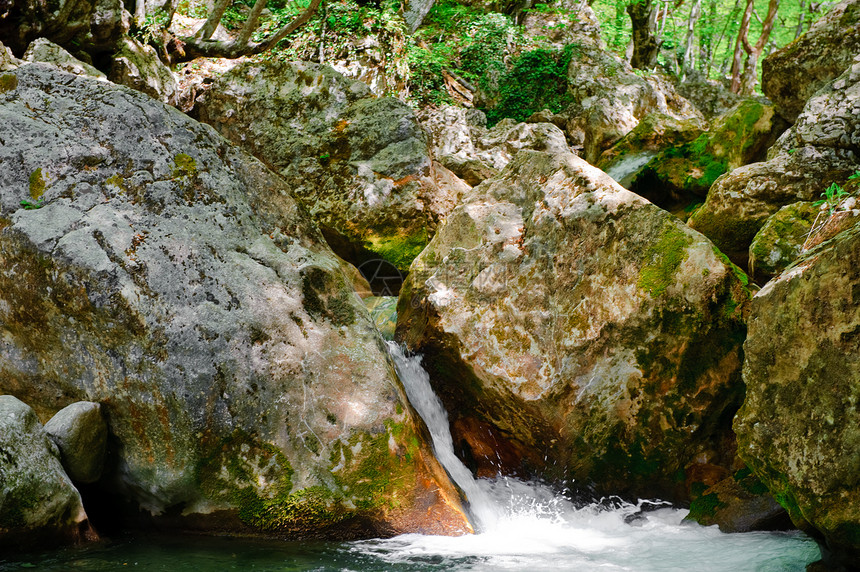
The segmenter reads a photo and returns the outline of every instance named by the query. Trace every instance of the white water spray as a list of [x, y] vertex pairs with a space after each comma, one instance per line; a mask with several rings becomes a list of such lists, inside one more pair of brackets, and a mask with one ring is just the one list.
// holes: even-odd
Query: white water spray
[[819, 555], [815, 542], [799, 533], [767, 533], [723, 534], [715, 527], [705, 527], [682, 522], [688, 511], [665, 507], [652, 510], [662, 504], [642, 501], [636, 504], [619, 502], [578, 507], [548, 487], [507, 478], [476, 480], [455, 455], [446, 412], [430, 386], [429, 376], [422, 366], [420, 356], [407, 356], [399, 345], [389, 341], [389, 350], [411, 404], [423, 419], [431, 434], [437, 458], [466, 497], [478, 534], [450, 537], [409, 534], [385, 540], [356, 542], [353, 550], [363, 556], [377, 558], [400, 570], [462, 570], [492, 572], [506, 570], [552, 571], [563, 570], [602, 570], [642, 572], [705, 570], [712, 572], [751, 570], [766, 572], [800, 570]]

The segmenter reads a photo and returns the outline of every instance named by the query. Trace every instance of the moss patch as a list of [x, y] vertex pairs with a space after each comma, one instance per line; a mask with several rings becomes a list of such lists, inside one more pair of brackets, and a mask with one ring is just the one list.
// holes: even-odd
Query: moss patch
[[640, 271], [637, 287], [648, 292], [654, 298], [661, 296], [673, 282], [673, 275], [687, 256], [687, 247], [692, 243], [692, 238], [671, 221], [666, 221], [661, 231], [657, 242], [652, 245], [646, 253], [645, 263]]
[[13, 74], [0, 74], [0, 93], [4, 93], [16, 89], [18, 85], [18, 77]]
[[689, 515], [685, 518], [697, 521], [704, 519], [712, 519], [715, 515], [717, 510], [728, 505], [720, 501], [718, 493], [708, 493], [700, 496], [691, 502]]
[[34, 200], [38, 200], [43, 195], [46, 188], [46, 183], [41, 168], [38, 168], [32, 172], [29, 178], [29, 195]]
[[181, 152], [174, 157], [174, 165], [172, 173], [174, 178], [194, 178], [197, 174], [197, 170], [196, 161], [190, 156]]
[[400, 271], [406, 273], [414, 259], [419, 255], [429, 242], [430, 238], [427, 229], [422, 229], [418, 232], [410, 235], [403, 235], [371, 236], [366, 242], [365, 247], [369, 250], [378, 254], [393, 265]]

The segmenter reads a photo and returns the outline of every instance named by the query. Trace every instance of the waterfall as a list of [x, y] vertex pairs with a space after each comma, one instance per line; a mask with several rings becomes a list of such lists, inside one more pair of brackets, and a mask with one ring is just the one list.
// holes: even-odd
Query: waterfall
[[440, 400], [431, 387], [428, 374], [421, 365], [421, 356], [407, 356], [404, 350], [398, 343], [388, 341], [388, 349], [411, 404], [421, 417], [430, 432], [436, 457], [453, 481], [461, 490], [465, 496], [473, 521], [473, 526], [479, 531], [486, 530], [499, 520], [500, 512], [486, 491], [479, 484], [471, 473], [455, 455], [447, 414]]

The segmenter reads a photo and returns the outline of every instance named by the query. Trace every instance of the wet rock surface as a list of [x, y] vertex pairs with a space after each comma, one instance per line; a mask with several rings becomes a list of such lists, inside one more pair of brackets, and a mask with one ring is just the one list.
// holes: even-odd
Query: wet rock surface
[[10, 395], [0, 395], [0, 548], [17, 550], [64, 541], [84, 540], [89, 530], [88, 519], [82, 505], [80, 495], [61, 466], [57, 449], [44, 430], [32, 408]]

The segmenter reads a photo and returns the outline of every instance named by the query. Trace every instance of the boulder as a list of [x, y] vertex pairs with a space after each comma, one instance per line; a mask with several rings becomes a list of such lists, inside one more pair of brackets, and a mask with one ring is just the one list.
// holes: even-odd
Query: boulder
[[704, 122], [696, 119], [688, 120], [678, 120], [670, 116], [658, 113], [651, 113], [644, 117], [634, 128], [609, 149], [602, 153], [596, 165], [624, 187], [630, 189], [630, 185], [635, 176], [657, 155], [663, 150], [690, 142], [701, 135], [706, 126]]
[[785, 509], [775, 500], [766, 487], [747, 467], [737, 471], [731, 476], [706, 489], [691, 502], [689, 515], [684, 519], [694, 521], [704, 526], [717, 525], [722, 532], [731, 533], [764, 530], [786, 530], [792, 528], [792, 524]]
[[703, 72], [687, 69], [683, 80], [673, 84], [680, 95], [692, 103], [705, 117], [709, 121], [726, 114], [726, 113], [745, 98], [730, 91], [726, 85], [718, 81], [708, 79]]
[[522, 27], [524, 36], [535, 39], [540, 38], [543, 43], [548, 43], [554, 47], [559, 49], [568, 44], [586, 42], [602, 47], [600, 22], [591, 6], [575, 0], [561, 0], [550, 5], [543, 3], [543, 9], [534, 9], [526, 11], [522, 16], [520, 23]]
[[58, 447], [63, 465], [69, 476], [74, 482], [86, 484], [96, 482], [101, 476], [104, 464], [108, 433], [107, 425], [102, 415], [101, 406], [97, 403], [80, 401], [73, 403], [57, 412], [45, 425], [45, 431]]
[[695, 202], [701, 202], [719, 176], [743, 165], [764, 159], [767, 150], [788, 126], [779, 116], [775, 116], [773, 107], [752, 99], [747, 99], [738, 104], [723, 116], [714, 121], [710, 129], [692, 141], [671, 147], [663, 151], [640, 170], [632, 180], [629, 189], [668, 210]]
[[746, 398], [734, 421], [739, 455], [770, 490], [798, 527], [820, 540], [829, 570], [853, 569], [860, 560], [860, 475], [857, 464], [857, 453], [860, 449], [860, 336], [860, 227], [856, 226], [804, 254], [794, 265], [772, 280], [753, 298], [743, 370]]
[[30, 548], [56, 542], [71, 542], [86, 539], [90, 534], [89, 523], [78, 492], [61, 466], [57, 450], [46, 434], [32, 408], [10, 395], [0, 395], [0, 548], [9, 549]]
[[64, 71], [78, 75], [83, 75], [107, 81], [106, 75], [94, 67], [84, 62], [77, 59], [61, 47], [44, 38], [38, 38], [31, 43], [24, 54], [23, 60], [27, 62], [41, 62], [53, 65]]
[[0, 94], [0, 122], [17, 136], [0, 147], [0, 376], [0, 390], [28, 401], [45, 419], [73, 401], [98, 401], [110, 423], [113, 460], [101, 483], [155, 519], [189, 528], [296, 537], [350, 537], [388, 535], [406, 531], [461, 532], [467, 529], [453, 489], [425, 443], [424, 431], [409, 407], [378, 332], [322, 236], [280, 178], [206, 126], [139, 92], [67, 73], [38, 63], [16, 69], [17, 88]]
[[425, 109], [418, 113], [419, 120], [429, 135], [431, 150], [435, 158], [468, 184], [474, 186], [486, 179], [495, 175], [508, 164], [519, 150], [528, 149], [553, 153], [570, 152], [563, 132], [557, 127], [549, 123], [518, 123], [511, 119], [503, 119], [491, 129], [486, 129], [486, 116], [478, 110], [452, 106], [444, 106], [437, 109]]
[[685, 500], [696, 477], [713, 469], [725, 476], [733, 458], [730, 420], [743, 395], [740, 379], [741, 346], [745, 333], [743, 316], [748, 297], [740, 271], [730, 265], [703, 236], [687, 228], [678, 219], [625, 189], [575, 155], [521, 151], [497, 177], [490, 179], [468, 193], [412, 267], [399, 296], [397, 336], [423, 355], [433, 383], [450, 413], [455, 441], [478, 474], [505, 472], [559, 482], [573, 478], [580, 488], [597, 493]]
[[768, 152], [767, 161], [743, 166], [719, 178], [711, 188], [704, 205], [690, 217], [690, 226], [706, 235], [722, 250], [737, 262], [744, 262], [753, 238], [769, 217], [785, 205], [800, 201], [813, 201], [819, 198], [831, 184], [845, 185], [849, 177], [860, 169], [860, 55], [851, 67], [807, 102], [803, 112], [792, 127], [782, 135]]
[[749, 273], [758, 283], [763, 284], [786, 268], [797, 259], [809, 237], [813, 225], [822, 213], [821, 209], [810, 202], [797, 202], [783, 207], [769, 218], [755, 236], [749, 248]]
[[651, 74], [640, 76], [623, 60], [611, 54], [598, 45], [583, 42], [574, 45], [571, 59], [567, 69], [567, 94], [573, 103], [560, 113], [566, 123], [565, 132], [570, 143], [576, 147], [581, 146], [583, 158], [592, 163], [596, 163], [601, 154], [634, 128], [648, 113], [661, 113], [678, 120], [703, 120], [702, 115], [691, 103], [678, 94], [670, 83], [659, 75]]
[[403, 10], [403, 17], [406, 23], [407, 30], [409, 34], [414, 33], [435, 3], [435, 0], [405, 0]]
[[122, 0], [59, 0], [55, 2], [42, 2], [34, 0], [7, 0], [0, 16], [0, 36], [15, 54], [22, 55], [32, 41], [41, 37], [74, 52], [75, 56], [80, 58], [87, 54], [93, 55], [112, 52], [117, 43], [130, 30], [131, 16], [124, 8]]
[[170, 105], [175, 105], [177, 101], [178, 82], [169, 68], [162, 63], [153, 47], [126, 36], [119, 43], [117, 52], [114, 54], [109, 77], [112, 82], [132, 88]]
[[244, 62], [220, 78], [197, 104], [199, 118], [267, 164], [284, 178], [295, 196], [306, 206], [337, 253], [359, 267], [366, 259], [383, 258], [403, 271], [428, 242], [438, 224], [451, 209], [468, 186], [432, 159], [425, 135], [411, 108], [394, 99], [373, 97], [365, 84], [349, 80], [329, 67], [306, 63], [271, 62]]
[[812, 25], [808, 32], [793, 42], [769, 55], [762, 61], [762, 91], [775, 105], [779, 114], [790, 122], [794, 122], [803, 109], [805, 103], [823, 87], [846, 70], [851, 64], [853, 59], [860, 51], [860, 2], [856, 0], [843, 0], [831, 8], [827, 14]]

